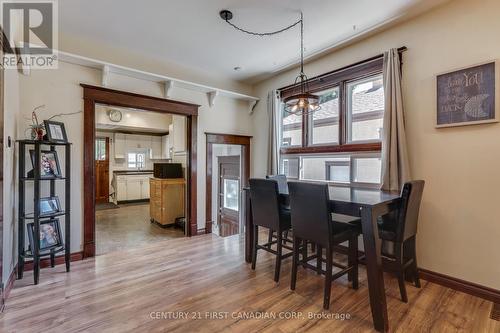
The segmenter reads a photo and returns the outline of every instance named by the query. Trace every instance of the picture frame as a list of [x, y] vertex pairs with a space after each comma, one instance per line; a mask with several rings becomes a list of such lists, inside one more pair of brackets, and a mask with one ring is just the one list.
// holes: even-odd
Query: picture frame
[[47, 141], [56, 142], [60, 142], [65, 143], [68, 141], [64, 123], [48, 120], [44, 120], [44, 124], [46, 133]]
[[[40, 238], [39, 251], [45, 251], [62, 246], [63, 244], [61, 232], [60, 227], [59, 219], [52, 219], [40, 222]], [[32, 249], [34, 249], [34, 223], [27, 223], [27, 229], [30, 247]]]
[[41, 216], [45, 216], [61, 212], [61, 207], [59, 199], [57, 196], [53, 196], [55, 197], [48, 197], [40, 198], [40, 206], [39, 210]]
[[[40, 157], [40, 175], [42, 178], [61, 177], [61, 171], [57, 152], [53, 151], [43, 150]], [[35, 151], [30, 149], [30, 155], [33, 168], [35, 167]]]
[[435, 127], [439, 128], [483, 124], [500, 122], [500, 116], [499, 108], [500, 102], [500, 68], [498, 60], [492, 60], [481, 63], [452, 70], [436, 75], [436, 120]]

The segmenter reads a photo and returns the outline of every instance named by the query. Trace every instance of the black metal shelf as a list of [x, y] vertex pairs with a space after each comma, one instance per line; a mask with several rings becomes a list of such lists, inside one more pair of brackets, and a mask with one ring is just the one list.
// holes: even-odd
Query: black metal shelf
[[[50, 256], [51, 267], [55, 265], [55, 254], [64, 252], [66, 271], [70, 272], [70, 242], [71, 216], [70, 212], [71, 190], [71, 148], [72, 144], [67, 142], [60, 142], [29, 140], [17, 140], [19, 147], [18, 183], [19, 187], [18, 214], [19, 219], [18, 228], [18, 258], [17, 275], [18, 279], [22, 279], [24, 271], [25, 259], [33, 259], [33, 272], [34, 284], [38, 284], [40, 273], [40, 258]], [[43, 220], [54, 218], [59, 216], [64, 216], [64, 237], [60, 246], [45, 250], [39, 250], [40, 240], [40, 224]], [[50, 151], [59, 152], [64, 152], [64, 162], [65, 166], [61, 176], [41, 177], [40, 167], [42, 146], [49, 146]], [[65, 211], [44, 215], [40, 214], [40, 203], [42, 188], [48, 186], [50, 193], [50, 197], [56, 196], [56, 181], [64, 181], [64, 201]], [[26, 250], [26, 235], [27, 221], [33, 224], [33, 242]], [[27, 163], [26, 158], [28, 150], [33, 151], [33, 158], [30, 164], [33, 164], [33, 170], [26, 172]], [[33, 202], [33, 212], [26, 213], [26, 199]], [[32, 186], [26, 186], [27, 182], [32, 182]], [[29, 189], [31, 196], [27, 195], [27, 189]]]
[[[47, 214], [39, 215], [38, 218], [41, 219], [49, 219], [66, 215], [66, 213], [65, 211], [61, 211], [56, 213], [51, 214]], [[29, 220], [33, 220], [34, 218], [34, 213], [30, 213], [20, 217], [20, 219]]]
[[[52, 256], [58, 253], [64, 252], [65, 251], [65, 247], [63, 246], [59, 246], [54, 248], [43, 251], [42, 251], [37, 255], [40, 257], [45, 257]], [[27, 250], [22, 256], [23, 259], [31, 259], [33, 258], [33, 254], [31, 250]]]

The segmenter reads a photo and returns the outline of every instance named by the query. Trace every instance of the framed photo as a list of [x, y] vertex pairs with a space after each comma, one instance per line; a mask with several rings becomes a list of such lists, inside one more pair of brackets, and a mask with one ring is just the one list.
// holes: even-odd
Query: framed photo
[[[42, 251], [47, 250], [58, 247], [63, 245], [61, 236], [59, 220], [57, 219], [53, 219], [49, 220], [40, 222], [40, 230], [39, 228], [40, 237], [39, 250]], [[27, 227], [29, 242], [32, 250], [34, 247], [34, 223], [28, 223]]]
[[46, 120], [44, 122], [47, 138], [48, 141], [59, 142], [67, 142], [67, 137], [64, 124], [65, 123]]
[[[41, 151], [40, 162], [40, 173], [41, 177], [61, 177], [61, 172], [57, 152], [55, 151]], [[30, 149], [30, 155], [33, 167], [35, 166], [35, 151]]]
[[497, 84], [499, 77], [499, 69], [496, 61], [489, 62], [441, 74], [436, 76], [437, 94], [437, 109], [436, 128], [445, 127], [469, 125], [497, 122], [499, 121], [499, 113], [497, 109], [499, 103], [498, 99], [500, 95], [498, 91]]
[[40, 215], [48, 215], [60, 212], [61, 210], [60, 202], [58, 197], [46, 197], [40, 199]]

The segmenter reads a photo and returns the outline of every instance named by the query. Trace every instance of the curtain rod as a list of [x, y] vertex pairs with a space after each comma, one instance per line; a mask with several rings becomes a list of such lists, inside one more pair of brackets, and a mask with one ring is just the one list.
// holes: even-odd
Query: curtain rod
[[[313, 77], [308, 80], [308, 82], [311, 82], [317, 80], [321, 80], [323, 77], [336, 73], [361, 65], [365, 64], [372, 61], [377, 60], [383, 57], [384, 56], [383, 52], [382, 54], [377, 55], [357, 62], [334, 70], [317, 76]], [[400, 57], [401, 67], [403, 63], [402, 60], [402, 53], [408, 50], [407, 46], [402, 46], [397, 49], [398, 52]], [[295, 86], [297, 85], [293, 84], [277, 89], [279, 91], [283, 91], [297, 87]]]

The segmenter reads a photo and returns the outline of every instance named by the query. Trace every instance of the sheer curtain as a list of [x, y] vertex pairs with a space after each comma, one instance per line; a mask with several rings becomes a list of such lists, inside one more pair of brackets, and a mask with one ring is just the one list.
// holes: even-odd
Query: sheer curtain
[[273, 175], [278, 173], [279, 165], [279, 143], [280, 137], [279, 132], [280, 106], [279, 93], [277, 90], [273, 90], [268, 93], [267, 103], [268, 125], [269, 125], [268, 132], [268, 148], [267, 171], [267, 175]]
[[410, 169], [408, 157], [406, 136], [405, 132], [404, 109], [401, 81], [402, 77], [399, 53], [397, 49], [392, 49], [384, 54], [384, 64], [383, 71], [384, 79], [385, 109], [383, 125], [382, 150], [381, 157], [382, 161], [381, 190], [388, 190], [399, 191], [403, 184], [410, 179]]

